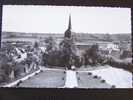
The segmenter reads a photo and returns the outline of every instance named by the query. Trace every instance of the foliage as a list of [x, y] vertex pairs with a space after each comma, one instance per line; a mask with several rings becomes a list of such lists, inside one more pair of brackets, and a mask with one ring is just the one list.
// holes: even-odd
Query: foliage
[[34, 43], [34, 48], [38, 48], [39, 47], [39, 43], [37, 42]]
[[128, 58], [128, 57], [132, 57], [132, 56], [131, 52], [130, 52], [126, 50], [124, 50], [120, 56], [121, 59]]
[[52, 37], [49, 37], [45, 39], [46, 48], [46, 52], [49, 53], [55, 50], [57, 50], [57, 45], [55, 41]]
[[[66, 38], [64, 38], [64, 40], [60, 42], [59, 47], [59, 49], [52, 49], [54, 45], [51, 45], [54, 44], [50, 42], [52, 41], [54, 41], [50, 38], [47, 43], [51, 44], [50, 45], [51, 46], [47, 46], [47, 50], [49, 50], [49, 52], [44, 53], [43, 57], [44, 65], [54, 66], [58, 66], [71, 68], [71, 65], [75, 65], [75, 66], [79, 67], [80, 63], [80, 59], [76, 54], [76, 48], [72, 39]], [[51, 48], [51, 49], [48, 48], [52, 47]]]
[[[9, 59], [5, 54], [0, 54], [0, 82], [4, 82], [9, 80], [9, 75], [12, 69], [12, 65], [10, 57]], [[2, 51], [2, 53], [3, 53], [3, 52]]]
[[128, 71], [133, 72], [133, 66], [132, 62], [128, 63], [130, 62], [122, 62], [118, 61], [111, 57], [112, 58], [106, 58], [108, 59], [106, 63], [107, 64], [113, 67], [120, 68], [124, 69]]
[[83, 55], [84, 61], [84, 65], [95, 65], [99, 62], [99, 58], [100, 54], [99, 56], [98, 51], [99, 48], [97, 44], [92, 45], [89, 49], [85, 50], [85, 51]]
[[[16, 56], [17, 56], [15, 47], [9, 46], [9, 48], [7, 47], [0, 48], [0, 82], [5, 82], [10, 81], [11, 77], [12, 70], [14, 73], [14, 78], [20, 77], [22, 74], [23, 72], [23, 75], [28, 73], [25, 72], [26, 63], [27, 65], [28, 63], [28, 59], [31, 59], [32, 58], [32, 62], [36, 62], [37, 60], [36, 61], [37, 58], [32, 56], [32, 57], [28, 57], [24, 60], [26, 61], [16, 62], [15, 60]], [[26, 51], [29, 52], [31, 51]], [[33, 60], [34, 58], [35, 60]], [[21, 56], [20, 57], [21, 59]]]

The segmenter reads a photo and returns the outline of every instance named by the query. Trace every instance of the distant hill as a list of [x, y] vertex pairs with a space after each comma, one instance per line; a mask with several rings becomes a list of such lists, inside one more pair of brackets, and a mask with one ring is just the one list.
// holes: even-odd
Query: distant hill
[[33, 38], [36, 37], [34, 38], [39, 37], [43, 37], [54, 36], [63, 37], [63, 34], [55, 33], [31, 33], [17, 32], [2, 32], [2, 37], [5, 38], [16, 38], [14, 37], [19, 38], [20, 37], [31, 38], [29, 37]]
[[[80, 41], [81, 40], [93, 40], [106, 41], [110, 41], [108, 40], [115, 41], [130, 41], [131, 39], [131, 34], [119, 34], [121, 33], [117, 34], [103, 34], [105, 33], [100, 34], [96, 33], [92, 34], [91, 32], [91, 34], [87, 33], [73, 33], [73, 34], [76, 38], [76, 39]], [[63, 38], [64, 34], [62, 33], [32, 33], [16, 32], [2, 32], [2, 39], [18, 38], [37, 38], [35, 39], [40, 38], [44, 38], [44, 39], [51, 36], [51, 37], [58, 38]]]

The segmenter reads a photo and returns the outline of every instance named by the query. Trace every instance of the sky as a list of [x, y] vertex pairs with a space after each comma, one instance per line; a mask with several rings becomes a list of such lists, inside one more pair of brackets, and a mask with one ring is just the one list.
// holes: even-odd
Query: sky
[[33, 33], [64, 33], [68, 26], [69, 18], [69, 14], [71, 14], [72, 31], [74, 32], [81, 33], [79, 32], [88, 33], [107, 33], [111, 34], [120, 33], [131, 33], [131, 9], [129, 8], [121, 8], [101, 7], [94, 7], [66, 6], [49, 6], [43, 5], [43, 6], [23, 5], [4, 5], [3, 7], [2, 20], [2, 31], [20, 32]]

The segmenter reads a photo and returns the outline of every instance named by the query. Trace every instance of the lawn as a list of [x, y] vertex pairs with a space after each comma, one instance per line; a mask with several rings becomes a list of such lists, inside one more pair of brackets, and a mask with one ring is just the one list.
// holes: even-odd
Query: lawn
[[44, 70], [44, 71], [25, 81], [20, 84], [18, 84], [20, 85], [16, 87], [26, 87], [41, 88], [50, 88], [63, 87], [65, 84], [65, 74], [63, 70]]

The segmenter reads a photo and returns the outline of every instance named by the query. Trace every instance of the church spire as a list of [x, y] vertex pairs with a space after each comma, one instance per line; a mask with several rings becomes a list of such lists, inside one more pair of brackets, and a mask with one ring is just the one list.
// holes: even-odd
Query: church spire
[[71, 13], [69, 16], [69, 20], [68, 29], [71, 30]]
[[65, 33], [64, 37], [71, 38], [71, 15], [69, 15], [69, 19], [68, 28], [65, 32]]

